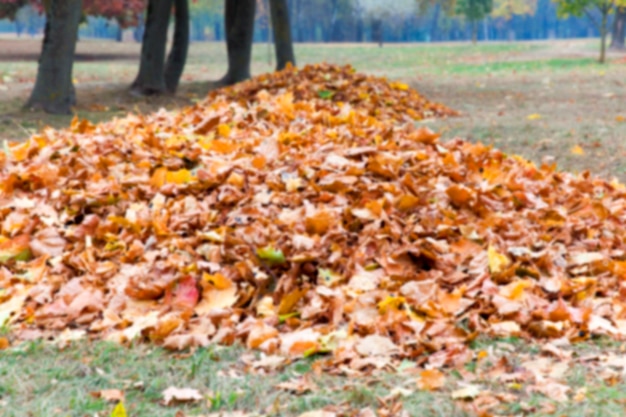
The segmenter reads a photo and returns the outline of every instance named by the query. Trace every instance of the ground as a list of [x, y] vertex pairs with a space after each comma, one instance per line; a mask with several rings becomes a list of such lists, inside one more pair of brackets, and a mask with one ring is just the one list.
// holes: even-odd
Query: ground
[[[383, 372], [357, 378], [318, 373], [324, 357], [304, 360], [263, 376], [248, 373], [253, 357], [237, 348], [214, 348], [176, 355], [146, 345], [124, 348], [102, 343], [75, 342], [62, 350], [36, 341], [0, 352], [0, 413], [4, 416], [109, 416], [115, 404], [91, 394], [106, 389], [124, 390], [128, 416], [199, 416], [222, 410], [245, 410], [279, 416], [298, 416], [301, 412], [341, 403], [355, 409], [386, 407], [401, 400], [409, 415], [453, 416], [479, 414], [480, 404], [451, 399], [451, 394], [469, 383], [485, 392], [500, 393], [500, 405], [490, 411], [494, 415], [537, 415], [602, 416], [623, 415], [626, 385], [622, 378], [626, 362], [618, 362], [626, 345], [604, 340], [589, 341], [574, 347], [560, 346], [546, 352], [543, 345], [516, 340], [478, 340], [473, 347], [479, 359], [459, 370], [446, 371], [447, 386], [433, 393], [416, 389], [420, 372], [412, 363], [401, 364], [397, 372]], [[514, 43], [405, 45], [296, 45], [299, 64], [323, 61], [352, 64], [357, 70], [407, 81], [426, 96], [461, 111], [461, 117], [421, 122], [442, 132], [445, 138], [461, 137], [490, 144], [539, 162], [551, 155], [562, 169], [577, 171], [590, 170], [595, 174], [626, 180], [624, 139], [626, 132], [624, 70], [626, 55], [611, 54], [608, 66], [595, 63], [597, 40], [567, 41]], [[146, 100], [132, 97], [126, 91], [137, 70], [139, 45], [86, 40], [80, 42], [74, 78], [78, 89], [78, 115], [98, 122], [130, 112], [180, 107], [201, 98], [224, 72], [225, 54], [223, 44], [193, 44], [184, 81], [178, 96]], [[44, 125], [67, 126], [71, 116], [50, 116], [20, 110], [34, 81], [39, 41], [0, 39], [0, 139], [22, 140]], [[567, 400], [557, 401], [545, 392], [527, 387], [522, 377], [505, 382], [494, 375], [502, 366], [502, 358], [508, 358], [507, 369], [540, 357], [548, 359], [552, 374], [540, 375], [568, 386]], [[204, 400], [190, 405], [162, 405], [162, 391], [169, 386], [197, 388]], [[254, 45], [254, 74], [272, 70], [272, 55], [266, 44]]]

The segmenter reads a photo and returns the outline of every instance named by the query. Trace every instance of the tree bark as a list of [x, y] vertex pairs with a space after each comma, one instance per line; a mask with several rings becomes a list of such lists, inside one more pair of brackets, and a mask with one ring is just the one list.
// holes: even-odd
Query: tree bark
[[274, 36], [277, 71], [284, 69], [289, 62], [295, 66], [296, 64], [293, 47], [290, 23], [289, 14], [286, 0], [270, 0], [270, 7], [272, 27]]
[[626, 8], [619, 7], [616, 11], [614, 22], [610, 47], [612, 49], [622, 50], [625, 48], [626, 26]]
[[144, 95], [162, 94], [166, 88], [164, 74], [165, 57], [167, 37], [167, 31], [173, 0], [149, 0], [147, 9], [144, 33], [142, 44], [141, 56], [139, 72], [131, 87], [131, 91], [137, 94]]
[[601, 40], [601, 50], [600, 54], [599, 63], [605, 64], [606, 59], [606, 39], [608, 30], [607, 25], [609, 9], [602, 9], [602, 18], [600, 30]]
[[40, 57], [36, 82], [26, 106], [30, 108], [41, 109], [49, 113], [58, 114], [69, 114], [75, 101], [75, 94], [72, 82], [72, 71], [77, 38], [77, 33], [82, 11], [82, 0], [51, 0], [46, 11], [46, 21], [42, 51]]
[[254, 23], [256, 8], [256, 0], [225, 0], [225, 32], [228, 61], [228, 69], [226, 74], [218, 83], [221, 85], [231, 85], [244, 80], [250, 78], [250, 69]]
[[167, 91], [171, 93], [175, 93], [179, 84], [185, 65], [189, 46], [190, 26], [189, 4], [187, 0], [174, 0], [175, 14], [175, 24], [174, 35], [172, 43], [172, 48], [169, 54], [165, 67], [164, 78]]

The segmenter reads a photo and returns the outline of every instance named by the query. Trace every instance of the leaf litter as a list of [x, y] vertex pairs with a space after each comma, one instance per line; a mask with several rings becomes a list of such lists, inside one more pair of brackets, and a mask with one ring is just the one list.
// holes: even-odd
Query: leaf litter
[[[437, 369], [457, 367], [478, 359], [468, 345], [480, 335], [574, 342], [601, 335], [622, 339], [626, 333], [624, 222], [626, 218], [626, 192], [623, 185], [584, 174], [574, 175], [457, 138], [443, 143], [435, 133], [413, 121], [457, 114], [442, 105], [430, 103], [406, 85], [356, 73], [350, 68], [322, 64], [268, 75], [210, 94], [207, 99], [182, 111], [135, 115], [96, 125], [75, 119], [68, 130], [46, 129], [22, 143], [6, 143], [0, 158], [0, 324], [10, 327], [12, 342], [40, 338], [68, 341], [85, 336], [123, 343], [142, 339], [175, 350], [240, 341], [272, 359], [273, 368], [280, 366], [280, 357], [295, 358], [327, 353], [326, 370], [345, 373], [394, 368], [402, 360], [412, 360], [427, 369], [415, 381], [420, 389], [437, 390], [446, 379]], [[537, 382], [528, 389], [566, 399], [570, 389], [536, 363], [527, 363], [523, 377], [501, 357], [493, 373], [505, 369], [509, 378]], [[465, 384], [452, 397], [491, 403], [476, 384]], [[560, 350], [552, 345], [542, 354], [551, 355]], [[613, 357], [596, 360], [622, 364]]]

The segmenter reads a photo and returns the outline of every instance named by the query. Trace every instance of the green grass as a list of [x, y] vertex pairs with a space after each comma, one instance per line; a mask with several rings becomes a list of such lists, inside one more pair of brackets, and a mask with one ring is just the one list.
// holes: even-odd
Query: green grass
[[[560, 403], [541, 394], [530, 392], [524, 383], [518, 386], [501, 383], [484, 375], [497, 364], [486, 361], [471, 362], [465, 366], [465, 378], [456, 370], [446, 369], [447, 383], [441, 390], [435, 392], [419, 391], [416, 386], [419, 371], [408, 361], [400, 364], [398, 372], [375, 372], [369, 376], [353, 377], [319, 374], [313, 371], [326, 358], [316, 357], [296, 361], [276, 372], [252, 373], [242, 358], [251, 354], [240, 347], [211, 347], [190, 352], [171, 353], [149, 345], [138, 345], [128, 348], [104, 342], [76, 342], [62, 349], [43, 342], [29, 342], [0, 352], [0, 414], [4, 417], [59, 417], [108, 416], [116, 404], [90, 394], [105, 389], [118, 389], [124, 391], [124, 402], [129, 416], [173, 417], [178, 415], [203, 416], [214, 412], [243, 411], [261, 416], [299, 416], [302, 412], [335, 406], [346, 412], [381, 407], [381, 400], [389, 404], [399, 401], [410, 416], [456, 417], [476, 415], [470, 403], [451, 400], [451, 392], [459, 388], [468, 374], [485, 393], [516, 394], [517, 400], [503, 401], [490, 410], [496, 415], [542, 416], [547, 415], [578, 417], [623, 415], [626, 398], [626, 382], [605, 383], [593, 362], [576, 362], [576, 358], [612, 352], [618, 354], [624, 346], [606, 338], [579, 344], [570, 349], [574, 359], [562, 380], [573, 390], [569, 401]], [[492, 349], [497, 357], [506, 357], [514, 367], [520, 366], [520, 361], [540, 357], [540, 346], [516, 338], [498, 339], [482, 338], [472, 344], [474, 352]], [[162, 392], [170, 386], [197, 389], [203, 397], [202, 401], [166, 406], [163, 402]], [[306, 381], [311, 390], [300, 394], [276, 388], [277, 384], [296, 380]], [[575, 394], [586, 389], [581, 398], [575, 399]]]
[[560, 59], [538, 60], [524, 61], [496, 62], [475, 65], [459, 64], [454, 64], [446, 67], [445, 72], [449, 74], [466, 74], [470, 75], [490, 73], [496, 74], [500, 72], [521, 72], [544, 71], [556, 71], [578, 69], [588, 67], [601, 68], [596, 59], [586, 59]]
[[[127, 348], [102, 342], [94, 343], [82, 342], [62, 350], [36, 341], [0, 353], [0, 413], [3, 417], [46, 416], [81, 417], [87, 415], [108, 415], [115, 406], [89, 394], [104, 389], [119, 389], [124, 391], [126, 408], [130, 416], [173, 417], [179, 409], [189, 416], [200, 415], [215, 411], [243, 410], [271, 416], [296, 416], [305, 411], [346, 403], [352, 409], [378, 408], [378, 398], [386, 396], [398, 383], [412, 382], [409, 376], [384, 375], [380, 377], [364, 378], [332, 377], [327, 375], [315, 376], [311, 370], [313, 359], [303, 360], [288, 366], [280, 372], [264, 376], [249, 373], [240, 358], [244, 353], [243, 349], [235, 347], [216, 347], [198, 350], [190, 354], [172, 354], [157, 348], [143, 345]], [[410, 408], [424, 416], [446, 416], [463, 415], [452, 403], [437, 399], [438, 395], [420, 391], [410, 399]], [[162, 402], [162, 392], [170, 386], [197, 389], [205, 397], [199, 403], [166, 406]], [[315, 391], [297, 395], [273, 388], [276, 384], [305, 376], [311, 379]]]

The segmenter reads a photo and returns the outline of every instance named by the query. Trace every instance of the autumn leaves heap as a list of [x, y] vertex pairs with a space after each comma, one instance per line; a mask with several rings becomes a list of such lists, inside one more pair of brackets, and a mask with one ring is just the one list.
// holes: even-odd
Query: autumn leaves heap
[[437, 134], [414, 125], [413, 120], [455, 114], [444, 106], [428, 102], [406, 85], [356, 73], [351, 68], [317, 65], [259, 77], [230, 89], [213, 92], [205, 101], [179, 112], [136, 115], [98, 125], [75, 121], [69, 130], [45, 130], [22, 144], [6, 144], [1, 163], [0, 321], [10, 328], [10, 342], [41, 337], [62, 340], [86, 337], [125, 342], [140, 338], [173, 349], [241, 341], [250, 348], [290, 357], [327, 353], [332, 362], [358, 369], [386, 366], [397, 358], [415, 359], [437, 367], [473, 359], [467, 343], [480, 334], [580, 340], [599, 333], [622, 338], [626, 331], [624, 226], [626, 195], [622, 186], [585, 175], [576, 176], [461, 140], [440, 141]]

